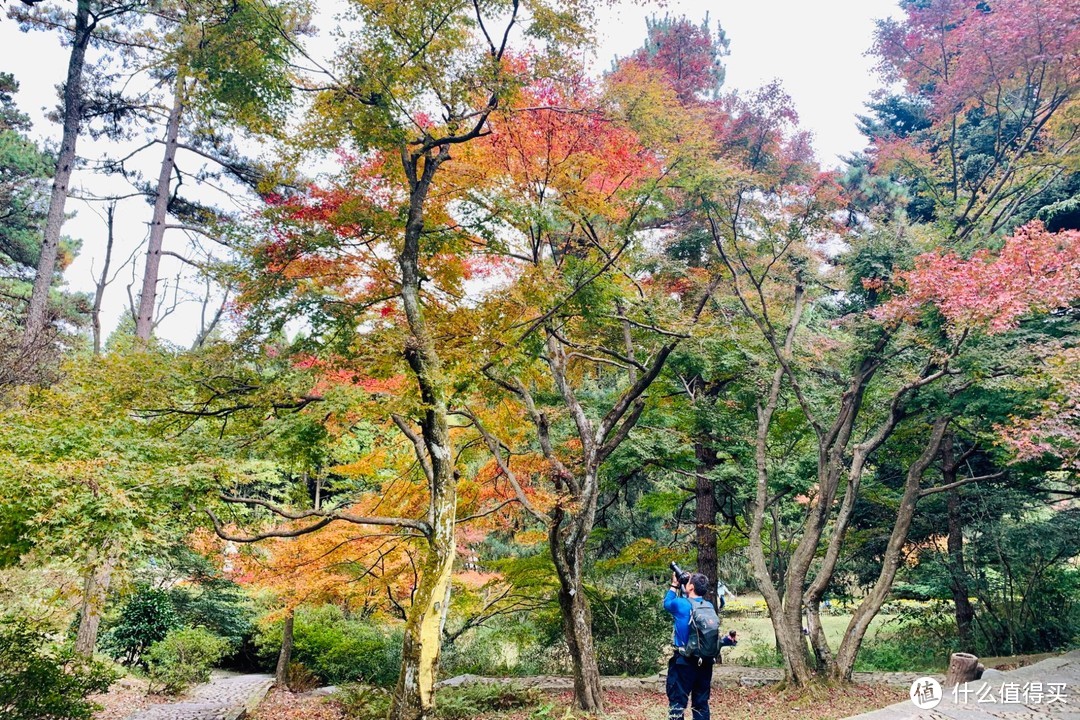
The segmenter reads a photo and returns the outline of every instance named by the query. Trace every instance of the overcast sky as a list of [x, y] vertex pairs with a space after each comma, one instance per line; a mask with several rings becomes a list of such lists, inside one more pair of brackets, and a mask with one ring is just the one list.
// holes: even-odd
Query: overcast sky
[[[895, 0], [765, 0], [741, 1], [669, 0], [662, 7], [649, 3], [620, 2], [600, 12], [600, 44], [596, 68], [607, 69], [614, 57], [627, 55], [640, 46], [646, 33], [645, 18], [654, 14], [684, 15], [698, 22], [708, 13], [711, 24], [721, 23], [731, 43], [731, 55], [727, 59], [727, 88], [750, 90], [778, 78], [793, 99], [803, 127], [813, 132], [815, 149], [824, 165], [838, 166], [838, 157], [863, 148], [864, 140], [855, 127], [855, 116], [865, 111], [863, 105], [880, 82], [873, 72], [873, 60], [865, 54], [871, 45], [874, 20], [901, 14]], [[41, 109], [56, 106], [55, 85], [64, 78], [67, 54], [54, 35], [38, 32], [22, 34], [12, 20], [4, 18], [0, 23], [0, 70], [12, 72], [21, 84], [18, 103], [35, 120], [34, 135], [59, 139], [60, 128], [44, 120]], [[67, 272], [68, 283], [74, 290], [93, 290], [91, 267], [100, 266], [104, 243], [103, 222], [86, 204], [70, 200], [67, 207], [77, 215], [65, 225], [65, 234], [84, 239], [83, 253]], [[162, 337], [181, 344], [190, 344], [198, 324], [198, 309], [193, 303], [165, 320], [157, 332]], [[128, 205], [127, 214], [145, 214], [146, 218], [129, 218], [118, 239], [118, 258], [124, 259], [144, 236], [150, 206]], [[131, 280], [129, 271], [107, 293], [102, 321], [107, 333], [116, 325], [128, 299], [123, 287]], [[80, 150], [90, 150], [89, 143], [80, 140]], [[75, 187], [91, 179], [76, 177]]]

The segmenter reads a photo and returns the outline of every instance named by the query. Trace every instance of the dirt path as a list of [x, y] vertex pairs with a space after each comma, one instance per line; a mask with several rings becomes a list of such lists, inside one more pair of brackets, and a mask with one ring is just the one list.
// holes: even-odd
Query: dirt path
[[127, 720], [236, 720], [257, 707], [273, 683], [273, 676], [260, 674], [216, 675], [208, 683], [197, 686], [177, 701], [153, 705], [129, 715]]

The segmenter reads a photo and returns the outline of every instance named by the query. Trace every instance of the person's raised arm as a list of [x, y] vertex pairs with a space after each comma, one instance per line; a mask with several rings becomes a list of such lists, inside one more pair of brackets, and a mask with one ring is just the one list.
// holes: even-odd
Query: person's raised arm
[[677, 599], [678, 580], [676, 575], [673, 571], [671, 584], [665, 595], [663, 605], [665, 610], [673, 614]]

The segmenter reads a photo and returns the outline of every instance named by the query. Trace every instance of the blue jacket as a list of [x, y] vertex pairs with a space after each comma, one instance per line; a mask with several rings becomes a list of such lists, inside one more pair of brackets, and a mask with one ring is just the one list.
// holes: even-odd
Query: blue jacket
[[692, 603], [701, 603], [708, 602], [703, 598], [692, 599], [685, 597], [680, 597], [670, 588], [664, 598], [664, 609], [672, 615], [674, 619], [673, 644], [677, 647], [685, 647], [689, 639], [689, 623], [693, 606]]

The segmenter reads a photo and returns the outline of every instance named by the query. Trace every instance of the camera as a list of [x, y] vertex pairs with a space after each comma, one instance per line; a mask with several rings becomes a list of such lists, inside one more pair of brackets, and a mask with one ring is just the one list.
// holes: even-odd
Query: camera
[[670, 564], [670, 568], [675, 574], [679, 585], [685, 589], [686, 584], [690, 578], [690, 573], [681, 569], [676, 562], [672, 561]]

